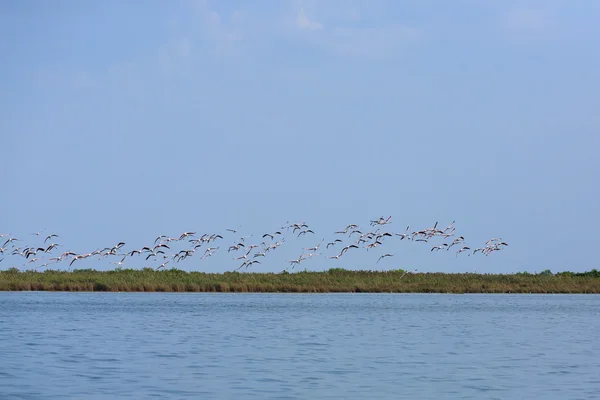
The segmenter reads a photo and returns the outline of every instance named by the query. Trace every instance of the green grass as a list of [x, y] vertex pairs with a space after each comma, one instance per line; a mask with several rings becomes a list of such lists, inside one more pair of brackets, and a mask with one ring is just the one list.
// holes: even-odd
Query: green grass
[[347, 292], [439, 293], [600, 293], [600, 271], [594, 270], [582, 273], [563, 272], [554, 274], [547, 270], [537, 274], [524, 273], [510, 274], [438, 273], [405, 273], [401, 270], [389, 271], [353, 271], [336, 268], [323, 272], [269, 273], [240, 273], [234, 272], [216, 273], [188, 272], [176, 269], [157, 271], [151, 269], [135, 270], [128, 269], [105, 271], [88, 270], [60, 271], [49, 270], [42, 272], [12, 269], [0, 272], [0, 291], [94, 291], [167, 292], [285, 292], [308, 293]]

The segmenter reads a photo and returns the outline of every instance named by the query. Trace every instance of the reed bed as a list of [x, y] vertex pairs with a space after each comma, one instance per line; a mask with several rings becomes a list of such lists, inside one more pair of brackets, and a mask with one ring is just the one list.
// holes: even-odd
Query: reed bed
[[176, 269], [157, 271], [150, 269], [137, 270], [121, 269], [107, 271], [87, 270], [62, 271], [48, 270], [42, 272], [11, 270], [0, 271], [0, 291], [74, 291], [149, 292], [245, 292], [300, 293], [365, 292], [376, 293], [582, 293], [595, 294], [600, 293], [600, 271], [594, 270], [582, 273], [563, 272], [554, 274], [548, 271], [536, 274], [523, 273], [511, 274], [437, 273], [406, 273], [402, 270], [387, 271], [347, 270], [337, 268], [322, 272], [307, 271], [291, 273], [242, 273], [234, 272], [216, 273], [188, 272]]

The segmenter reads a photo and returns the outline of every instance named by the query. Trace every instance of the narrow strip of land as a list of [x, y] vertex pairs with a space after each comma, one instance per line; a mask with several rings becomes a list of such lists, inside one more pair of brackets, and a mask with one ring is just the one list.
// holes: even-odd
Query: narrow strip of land
[[151, 269], [98, 271], [94, 270], [57, 271], [50, 270], [41, 272], [12, 270], [0, 271], [0, 291], [92, 291], [151, 292], [251, 292], [318, 293], [351, 292], [392, 293], [573, 293], [600, 294], [600, 271], [595, 270], [581, 273], [564, 272], [553, 274], [549, 271], [537, 274], [522, 273], [512, 274], [434, 273], [413, 273], [400, 270], [390, 271], [355, 271], [336, 269], [320, 272], [274, 273], [239, 273], [235, 272], [215, 273], [189, 272], [178, 270], [155, 271]]

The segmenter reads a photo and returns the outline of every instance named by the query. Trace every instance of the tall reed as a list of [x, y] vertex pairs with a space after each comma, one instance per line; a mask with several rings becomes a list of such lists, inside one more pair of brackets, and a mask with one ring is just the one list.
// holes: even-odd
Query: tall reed
[[0, 291], [34, 290], [39, 291], [101, 291], [176, 292], [282, 292], [305, 293], [348, 292], [442, 293], [600, 293], [600, 271], [594, 270], [582, 273], [562, 272], [554, 274], [549, 271], [533, 274], [528, 273], [506, 274], [444, 273], [406, 273], [402, 270], [384, 271], [359, 270], [355, 271], [337, 268], [322, 272], [303, 271], [292, 273], [244, 273], [232, 272], [216, 273], [188, 272], [176, 269], [156, 271], [151, 269], [134, 270], [126, 269], [99, 271], [93, 269], [68, 271], [47, 270], [42, 272], [34, 271], [20, 271], [16, 269], [0, 271]]

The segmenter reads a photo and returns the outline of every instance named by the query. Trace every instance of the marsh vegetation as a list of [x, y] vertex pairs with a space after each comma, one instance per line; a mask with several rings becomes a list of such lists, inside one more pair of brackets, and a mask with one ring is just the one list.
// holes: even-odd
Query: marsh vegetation
[[348, 270], [337, 268], [321, 272], [306, 271], [293, 273], [244, 273], [234, 272], [216, 273], [188, 272], [176, 269], [158, 271], [149, 268], [141, 270], [123, 269], [100, 271], [91, 269], [67, 271], [46, 270], [42, 272], [11, 269], [0, 272], [0, 291], [114, 291], [141, 292], [278, 292], [301, 293], [353, 292], [422, 293], [600, 293], [600, 271], [594, 270], [581, 273], [566, 272], [554, 273], [547, 270], [540, 273], [492, 274], [460, 273], [416, 273], [399, 270], [388, 271]]

